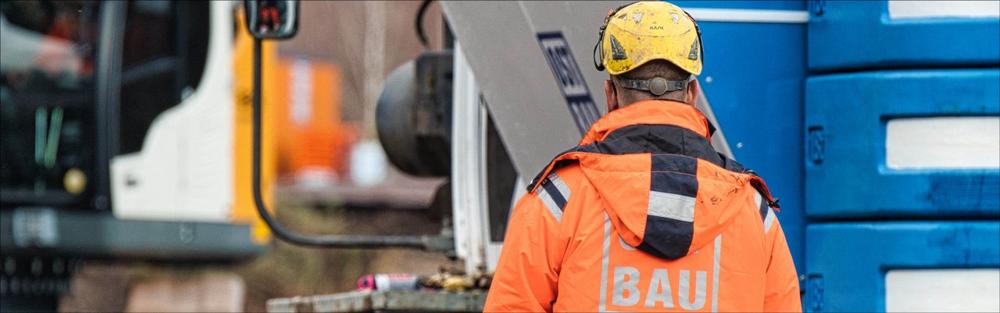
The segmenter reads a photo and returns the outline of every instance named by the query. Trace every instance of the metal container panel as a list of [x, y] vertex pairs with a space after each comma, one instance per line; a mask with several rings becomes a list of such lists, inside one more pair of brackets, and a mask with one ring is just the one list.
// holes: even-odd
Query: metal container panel
[[[822, 72], [882, 68], [945, 66], [954, 67], [995, 66], [1000, 64], [1000, 20], [996, 15], [988, 14], [996, 5], [990, 1], [950, 1], [945, 4], [911, 1], [902, 2], [882, 1], [812, 1], [808, 35], [809, 70]], [[920, 6], [941, 6], [942, 8], [924, 8], [926, 12], [940, 15], [934, 16], [905, 13]]]
[[[1000, 115], [1000, 69], [915, 70], [882, 71], [809, 77], [806, 86], [805, 125], [806, 148], [805, 185], [806, 212], [809, 217], [828, 219], [858, 218], [967, 217], [1000, 217], [1000, 165], [980, 168], [895, 168], [886, 164], [887, 123], [904, 118], [949, 117], [977, 117], [994, 118]], [[980, 133], [963, 134], [962, 137], [995, 136], [1000, 130], [987, 127]]]
[[[886, 312], [886, 274], [895, 269], [1000, 269], [1000, 220], [986, 221], [935, 221], [848, 223], [828, 223], [812, 224], [807, 227], [806, 278], [803, 282], [804, 293], [803, 302], [806, 311], [848, 312]], [[924, 288], [947, 288], [944, 286], [928, 285]]]

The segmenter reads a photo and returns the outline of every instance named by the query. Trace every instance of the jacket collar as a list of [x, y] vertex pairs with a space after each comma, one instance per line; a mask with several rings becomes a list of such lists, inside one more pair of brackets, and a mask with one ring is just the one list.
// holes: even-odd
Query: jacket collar
[[653, 125], [671, 125], [681, 127], [694, 132], [710, 140], [713, 129], [702, 113], [692, 106], [681, 102], [666, 100], [644, 100], [629, 105], [609, 113], [594, 123], [590, 129], [580, 141], [580, 145], [586, 145], [603, 140], [616, 130], [629, 126], [642, 124]]

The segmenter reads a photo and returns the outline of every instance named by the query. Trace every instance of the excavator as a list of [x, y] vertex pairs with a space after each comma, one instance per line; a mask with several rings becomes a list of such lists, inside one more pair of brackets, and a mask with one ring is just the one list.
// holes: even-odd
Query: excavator
[[[2, 59], [0, 82], [0, 244], [0, 290], [2, 311], [55, 311], [61, 294], [67, 293], [71, 279], [83, 260], [141, 260], [159, 262], [232, 262], [250, 259], [262, 252], [271, 238], [265, 225], [257, 219], [250, 187], [252, 70], [253, 41], [248, 31], [234, 26], [242, 19], [234, 2], [145, 1], [4, 1], [0, 6], [0, 27]], [[264, 136], [261, 196], [269, 202], [274, 174], [273, 134]], [[276, 68], [276, 46], [264, 46], [263, 68]], [[276, 98], [263, 99], [273, 109]]]

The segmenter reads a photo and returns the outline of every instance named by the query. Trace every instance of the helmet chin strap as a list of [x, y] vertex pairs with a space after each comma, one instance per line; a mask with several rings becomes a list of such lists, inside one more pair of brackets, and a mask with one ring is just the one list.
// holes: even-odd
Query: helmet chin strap
[[622, 78], [620, 77], [616, 79], [620, 87], [629, 89], [646, 91], [656, 96], [661, 96], [667, 93], [674, 91], [682, 90], [686, 89], [691, 79], [677, 80], [668, 80], [662, 77], [657, 76], [649, 79], [636, 79]]

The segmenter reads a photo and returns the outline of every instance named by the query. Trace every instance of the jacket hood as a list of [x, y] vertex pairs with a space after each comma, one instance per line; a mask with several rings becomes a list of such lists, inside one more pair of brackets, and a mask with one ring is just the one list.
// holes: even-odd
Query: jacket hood
[[539, 177], [547, 177], [547, 173], [564, 161], [575, 161], [600, 195], [602, 206], [615, 229], [626, 243], [648, 253], [667, 259], [680, 258], [706, 245], [729, 226], [738, 212], [754, 201], [774, 202], [761, 179], [732, 160], [727, 159], [712, 149], [709, 139], [712, 128], [702, 114], [689, 105], [670, 101], [643, 101], [610, 113], [594, 124], [578, 146], [558, 156]]

